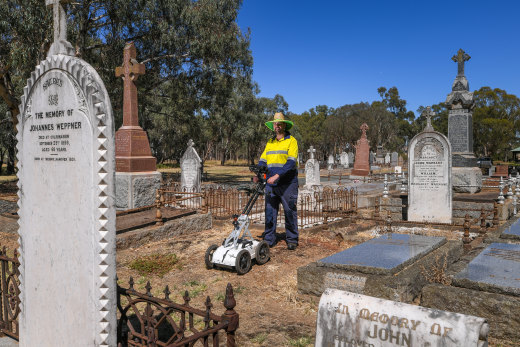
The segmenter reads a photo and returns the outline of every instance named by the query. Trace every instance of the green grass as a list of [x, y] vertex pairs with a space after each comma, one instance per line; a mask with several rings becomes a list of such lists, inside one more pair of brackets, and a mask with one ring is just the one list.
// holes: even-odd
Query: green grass
[[264, 332], [262, 333], [260, 333], [252, 338], [251, 341], [255, 343], [261, 344], [264, 343], [268, 336], [268, 333]]
[[178, 261], [177, 255], [173, 254], [153, 254], [135, 259], [129, 265], [130, 268], [137, 271], [141, 276], [152, 275], [156, 275], [162, 277], [172, 269], [174, 268]]
[[295, 339], [289, 339], [288, 342], [288, 346], [297, 347], [306, 347], [313, 344], [313, 341], [311, 337], [306, 336]]
[[208, 287], [205, 283], [201, 283], [195, 280], [191, 280], [193, 281], [188, 281], [184, 283], [184, 287], [185, 287], [180, 293], [181, 296], [184, 296], [185, 291], [187, 290], [191, 299], [196, 297], [205, 291]]

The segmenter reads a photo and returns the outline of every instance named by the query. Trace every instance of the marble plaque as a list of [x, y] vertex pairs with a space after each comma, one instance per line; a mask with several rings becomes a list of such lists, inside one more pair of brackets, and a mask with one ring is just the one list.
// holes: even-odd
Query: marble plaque
[[452, 149], [452, 153], [473, 153], [473, 141], [472, 118], [472, 113], [464, 109], [454, 109], [449, 111], [448, 128], [448, 136]]
[[324, 283], [324, 288], [330, 288], [348, 291], [358, 293], [362, 293], [365, 286], [366, 277], [359, 276], [348, 274], [333, 272], [329, 272], [325, 274]]
[[451, 167], [451, 149], [446, 137], [440, 133], [433, 131], [424, 131], [414, 137], [410, 143], [408, 155], [408, 171], [409, 175], [408, 188], [409, 195], [408, 220], [413, 221], [428, 222], [451, 223], [452, 217], [452, 190]]
[[487, 346], [487, 337], [489, 330], [489, 326], [484, 318], [427, 308], [334, 289], [326, 289], [320, 299], [317, 320], [315, 347], [361, 346], [370, 347], [381, 346], [385, 347], [395, 346], [468, 347]]
[[28, 81], [21, 102], [17, 137], [19, 192], [19, 221], [21, 314], [19, 318], [20, 346], [116, 346], [115, 210], [114, 205], [114, 129], [111, 104], [103, 83], [96, 71], [81, 59], [63, 55], [49, 56], [38, 65]]
[[409, 264], [433, 250], [439, 247], [446, 242], [445, 238], [419, 235], [399, 234], [392, 233], [383, 235], [379, 237], [365, 242], [325, 258], [318, 260], [317, 265], [326, 267], [357, 271], [370, 274], [393, 274]]
[[201, 186], [201, 182], [202, 178], [201, 171], [202, 162], [198, 154], [193, 146], [194, 144], [191, 139], [188, 143], [188, 147], [181, 159], [180, 165], [181, 167], [181, 190], [188, 192], [200, 192]]
[[470, 262], [466, 268], [454, 277], [454, 284], [461, 286], [483, 290], [509, 294], [520, 295], [520, 244], [492, 243]]

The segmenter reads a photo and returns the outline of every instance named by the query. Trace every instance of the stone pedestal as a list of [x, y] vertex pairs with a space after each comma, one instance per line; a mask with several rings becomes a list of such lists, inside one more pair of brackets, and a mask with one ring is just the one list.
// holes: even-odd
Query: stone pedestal
[[477, 167], [452, 167], [452, 184], [454, 192], [463, 193], [469, 193], [473, 194], [480, 191], [482, 186], [482, 174], [481, 170]]
[[151, 205], [155, 202], [156, 194], [156, 190], [160, 188], [161, 184], [161, 174], [155, 170], [151, 172], [116, 172], [115, 178], [116, 188], [116, 209], [121, 210], [133, 209], [134, 208]]
[[115, 133], [116, 143], [116, 172], [150, 172], [156, 170], [156, 158], [152, 156], [147, 135], [145, 131], [138, 126], [123, 126]]

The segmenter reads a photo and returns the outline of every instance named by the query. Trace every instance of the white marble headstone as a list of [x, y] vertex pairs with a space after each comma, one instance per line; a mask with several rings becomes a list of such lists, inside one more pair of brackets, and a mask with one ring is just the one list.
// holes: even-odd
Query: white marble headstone
[[320, 175], [319, 163], [316, 159], [312, 158], [307, 161], [305, 167], [305, 184], [304, 189], [313, 189], [313, 187], [317, 186], [321, 186]]
[[408, 185], [408, 201], [409, 205], [408, 210], [408, 220], [413, 221], [430, 222], [451, 223], [452, 217], [451, 147], [446, 136], [438, 132], [431, 130], [425, 130], [414, 137], [410, 143], [408, 154], [408, 174], [409, 178]]
[[390, 164], [391, 160], [390, 153], [386, 153], [384, 160], [385, 165], [386, 164]]
[[349, 161], [348, 154], [346, 152], [342, 152], [340, 155], [340, 163], [343, 167], [344, 168], [348, 168], [349, 166]]
[[327, 161], [328, 166], [328, 170], [333, 170], [334, 163], [335, 161], [334, 162], [334, 157], [331, 153], [328, 158], [328, 163]]
[[202, 162], [198, 154], [193, 146], [194, 144], [191, 139], [188, 143], [188, 147], [182, 157], [180, 162], [181, 170], [181, 190], [189, 192], [200, 192], [201, 188], [201, 168]]
[[315, 347], [350, 346], [384, 347], [399, 346], [464, 347], [480, 347], [487, 346], [487, 338], [489, 327], [484, 318], [427, 308], [363, 295], [329, 288], [324, 291], [319, 303]]
[[21, 285], [20, 346], [116, 346], [116, 288], [114, 182], [114, 129], [111, 104], [103, 83], [96, 71], [81, 59], [60, 54], [50, 56], [38, 66], [29, 79], [21, 102], [17, 138], [19, 191], [20, 279]]

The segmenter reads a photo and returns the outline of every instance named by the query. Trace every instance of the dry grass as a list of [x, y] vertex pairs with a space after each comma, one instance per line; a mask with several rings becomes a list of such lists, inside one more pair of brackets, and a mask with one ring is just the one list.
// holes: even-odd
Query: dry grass
[[451, 280], [446, 273], [448, 264], [447, 259], [447, 253], [442, 256], [437, 254], [435, 258], [435, 262], [431, 268], [427, 269], [421, 264], [421, 273], [429, 283], [437, 283], [445, 285], [451, 285]]

